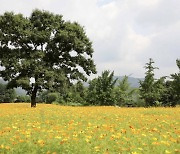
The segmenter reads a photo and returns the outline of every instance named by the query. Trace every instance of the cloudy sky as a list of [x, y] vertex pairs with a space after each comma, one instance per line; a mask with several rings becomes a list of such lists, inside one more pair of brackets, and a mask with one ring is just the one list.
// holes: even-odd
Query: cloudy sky
[[151, 57], [155, 62], [155, 66], [160, 68], [155, 72], [157, 77], [171, 74], [178, 71], [175, 60], [180, 57], [180, 0], [0, 0], [0, 14], [2, 14], [6, 11], [12, 11], [16, 13], [22, 13], [28, 17], [35, 8], [47, 10], [56, 14], [62, 14], [65, 20], [76, 21], [85, 27], [86, 33], [93, 43], [94, 53], [94, 57], [93, 57], [97, 67], [98, 74], [107, 69], [115, 72], [115, 75], [130, 75], [134, 77], [144, 77], [144, 65]]

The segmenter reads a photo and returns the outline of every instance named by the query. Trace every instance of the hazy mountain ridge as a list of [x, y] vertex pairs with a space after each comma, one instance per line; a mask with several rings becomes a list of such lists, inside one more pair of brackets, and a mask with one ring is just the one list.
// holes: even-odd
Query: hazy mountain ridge
[[[145, 80], [142, 78], [128, 77], [128, 82], [129, 82], [131, 87], [136, 88], [138, 88], [140, 86], [139, 81]], [[121, 80], [125, 77], [123, 76], [114, 76], [115, 80], [117, 77], [120, 81]]]
[[[143, 78], [138, 78], [132, 77], [128, 77], [128, 81], [130, 85], [130, 87], [134, 88], [138, 88], [140, 86], [139, 81], [141, 81], [145, 79]], [[118, 78], [118, 80], [122, 80], [125, 76], [114, 76], [114, 79]], [[89, 83], [87, 82], [83, 82], [83, 85], [86, 87], [90, 86], [89, 85]], [[119, 82], [116, 82], [116, 86], [118, 83]]]

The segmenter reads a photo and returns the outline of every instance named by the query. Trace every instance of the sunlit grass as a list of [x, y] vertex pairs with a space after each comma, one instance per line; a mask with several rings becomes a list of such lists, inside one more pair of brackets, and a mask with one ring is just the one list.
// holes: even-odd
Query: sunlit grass
[[69, 107], [53, 105], [38, 104], [37, 108], [30, 108], [30, 104], [0, 104], [0, 153], [30, 153], [28, 154], [37, 153], [71, 153], [83, 154], [96, 153], [130, 153], [134, 154], [141, 153], [180, 153], [180, 108], [128, 108], [106, 107]]

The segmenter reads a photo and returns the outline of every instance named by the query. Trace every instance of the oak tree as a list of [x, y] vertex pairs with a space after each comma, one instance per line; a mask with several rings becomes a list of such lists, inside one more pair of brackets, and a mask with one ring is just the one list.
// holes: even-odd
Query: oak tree
[[25, 17], [21, 14], [15, 14], [12, 12], [6, 12], [0, 16], [0, 63], [1, 67], [0, 71], [0, 75], [5, 81], [9, 81], [8, 87], [22, 87], [31, 97], [31, 107], [36, 107], [36, 101], [37, 93], [43, 89], [49, 89], [58, 87], [63, 85], [63, 84], [73, 80], [86, 80], [86, 76], [96, 72], [95, 66], [92, 58], [93, 52], [92, 43], [87, 36], [83, 27], [76, 22], [64, 21], [61, 15], [56, 15], [52, 13], [45, 11], [38, 10], [34, 10], [30, 16], [31, 17]]

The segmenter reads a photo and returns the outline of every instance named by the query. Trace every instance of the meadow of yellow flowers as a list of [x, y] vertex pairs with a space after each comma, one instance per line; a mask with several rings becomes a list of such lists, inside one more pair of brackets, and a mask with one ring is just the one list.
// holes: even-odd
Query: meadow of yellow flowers
[[129, 108], [107, 107], [73, 107], [54, 105], [38, 104], [37, 108], [30, 108], [30, 104], [23, 103], [15, 104], [0, 104], [0, 153], [13, 153], [33, 154], [37, 153], [54, 154], [62, 153], [69, 154], [87, 154], [96, 153], [111, 154], [126, 153], [139, 154], [144, 153], [148, 154], [180, 153], [180, 107], [172, 108]]

